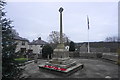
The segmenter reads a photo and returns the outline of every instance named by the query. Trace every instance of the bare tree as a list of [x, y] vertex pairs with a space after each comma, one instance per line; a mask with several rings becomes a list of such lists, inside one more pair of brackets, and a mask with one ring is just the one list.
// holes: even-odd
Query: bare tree
[[112, 36], [114, 37], [108, 37], [104, 40], [107, 42], [119, 42], [120, 40], [117, 36]]
[[[48, 39], [49, 43], [53, 43], [56, 44], [60, 43], [60, 33], [57, 31], [53, 31], [49, 34]], [[62, 36], [63, 34], [63, 41], [62, 39], [63, 43], [67, 43], [71, 41], [69, 39], [63, 32]]]

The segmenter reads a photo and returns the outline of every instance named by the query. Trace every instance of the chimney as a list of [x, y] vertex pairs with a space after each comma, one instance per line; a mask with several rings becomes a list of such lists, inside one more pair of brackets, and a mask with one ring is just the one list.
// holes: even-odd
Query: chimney
[[39, 37], [38, 40], [41, 40], [41, 37]]

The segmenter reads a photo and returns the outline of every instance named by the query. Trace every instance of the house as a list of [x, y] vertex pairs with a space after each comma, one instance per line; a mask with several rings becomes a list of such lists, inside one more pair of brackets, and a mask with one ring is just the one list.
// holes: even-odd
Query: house
[[39, 54], [37, 55], [42, 54], [42, 49], [44, 45], [48, 44], [48, 43], [40, 39], [42, 38], [40, 36], [37, 40], [33, 40], [33, 41], [29, 43], [29, 50], [28, 51], [34, 54]]
[[19, 36], [14, 36], [14, 38], [13, 38], [17, 44], [16, 47], [15, 52], [26, 53], [29, 48], [29, 44], [28, 46], [29, 42], [29, 40], [25, 38], [23, 38]]

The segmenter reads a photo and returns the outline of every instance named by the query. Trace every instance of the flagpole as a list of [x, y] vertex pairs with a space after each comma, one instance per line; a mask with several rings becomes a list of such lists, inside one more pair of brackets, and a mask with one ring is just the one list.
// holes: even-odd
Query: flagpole
[[87, 19], [88, 27], [88, 53], [90, 53], [90, 49], [89, 42], [89, 19], [87, 15]]
[[88, 53], [90, 53], [90, 49], [89, 42], [89, 28], [88, 30]]

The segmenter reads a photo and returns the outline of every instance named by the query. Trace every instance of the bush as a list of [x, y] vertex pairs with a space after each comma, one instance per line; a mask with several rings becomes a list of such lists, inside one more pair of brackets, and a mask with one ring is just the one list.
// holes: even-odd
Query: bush
[[75, 51], [75, 44], [72, 40], [69, 45], [70, 46], [69, 51]]
[[47, 58], [48, 54], [50, 59], [51, 59], [51, 54], [53, 54], [53, 50], [51, 46], [48, 44], [44, 46], [42, 50], [42, 58]]

